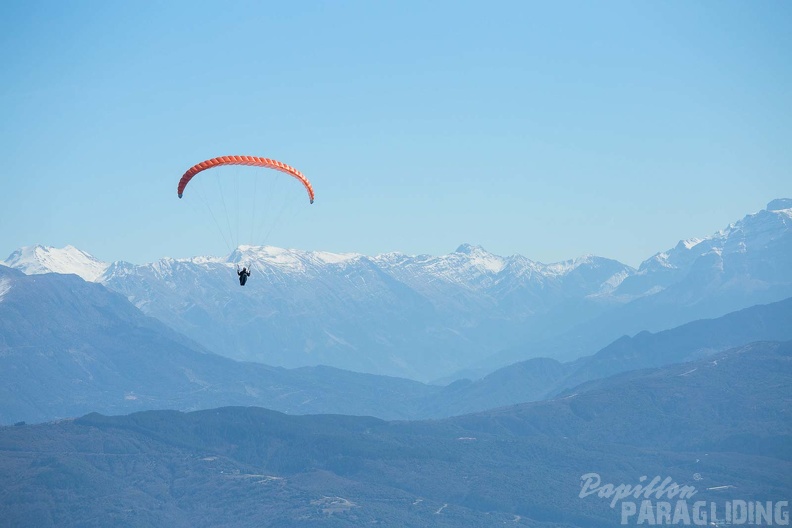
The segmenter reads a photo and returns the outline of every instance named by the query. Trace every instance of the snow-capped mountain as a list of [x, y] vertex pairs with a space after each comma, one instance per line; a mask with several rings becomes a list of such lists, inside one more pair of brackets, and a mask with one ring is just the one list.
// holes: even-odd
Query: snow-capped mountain
[[680, 241], [675, 247], [656, 254], [645, 261], [614, 288], [600, 297], [612, 301], [612, 307], [566, 330], [561, 337], [551, 335], [542, 339], [529, 339], [520, 346], [502, 351], [478, 364], [477, 368], [489, 370], [496, 365], [504, 366], [534, 354], [565, 359], [570, 359], [591, 353], [623, 335], [632, 335], [645, 330], [657, 332], [698, 319], [713, 318], [754, 305], [772, 303], [792, 296], [792, 200], [782, 199], [770, 202], [765, 210], [749, 215], [710, 236]]
[[87, 253], [69, 245], [63, 248], [56, 248], [37, 245], [23, 247], [12, 253], [5, 261], [6, 265], [20, 270], [27, 274], [57, 273], [64, 274], [75, 274], [87, 281], [96, 281], [109, 265], [102, 262]]
[[[398, 253], [391, 253], [374, 257], [373, 261], [398, 279], [421, 291], [430, 292], [441, 280], [443, 284], [460, 286], [476, 292], [503, 293], [519, 287], [532, 287], [546, 288], [554, 285], [564, 289], [582, 286], [585, 295], [610, 290], [633, 272], [631, 268], [616, 261], [588, 255], [577, 259], [548, 265], [517, 255], [502, 257], [490, 253], [479, 246], [463, 244], [452, 254], [437, 257], [425, 255], [411, 256]], [[581, 272], [587, 275], [584, 284], [579, 281]]]
[[700, 279], [727, 281], [739, 277], [755, 283], [760, 289], [765, 285], [788, 281], [792, 262], [792, 254], [790, 250], [790, 234], [792, 230], [792, 200], [782, 199], [770, 202], [766, 209], [750, 215], [707, 238], [695, 238], [681, 241], [672, 249], [658, 253], [641, 264], [637, 273], [625, 281], [617, 291], [628, 295], [656, 293], [694, 273]]
[[[590, 257], [548, 266], [519, 256], [501, 257], [474, 246], [465, 245], [445, 256], [413, 256], [396, 253], [374, 256], [305, 251], [268, 247], [241, 246], [227, 257], [166, 258], [143, 266], [122, 262], [96, 265], [105, 271], [92, 279], [124, 295], [143, 312], [157, 318], [215, 351], [236, 359], [255, 360], [286, 367], [325, 364], [366, 372], [402, 375], [425, 380], [454, 371], [502, 347], [518, 343], [527, 337], [522, 324], [529, 318], [587, 294], [606, 291], [635, 270], [614, 261]], [[47, 272], [45, 255], [64, 253], [49, 247], [21, 253], [37, 257], [26, 261], [15, 254], [6, 263], [30, 273]], [[250, 266], [253, 276], [243, 289], [236, 282], [236, 265]], [[598, 303], [583, 303], [596, 312]]]
[[[166, 258], [142, 266], [118, 261], [108, 266], [75, 249], [38, 248], [17, 251], [5, 262], [28, 273], [75, 271], [127, 296], [137, 307], [216, 352], [236, 359], [253, 360], [286, 367], [323, 364], [359, 371], [405, 376], [423, 380], [434, 379], [481, 361], [502, 349], [516, 350], [509, 361], [549, 354], [565, 358], [592, 353], [620, 336], [647, 329], [657, 331], [703, 317], [714, 317], [755, 304], [772, 302], [792, 295], [792, 208], [786, 200], [776, 200], [761, 212], [748, 216], [712, 236], [680, 242], [676, 247], [652, 256], [637, 270], [613, 260], [592, 256], [547, 265], [519, 255], [502, 257], [467, 243], [448, 255], [436, 256], [389, 253], [371, 257], [355, 253], [341, 254], [269, 247], [241, 246], [227, 257]], [[236, 282], [236, 265], [250, 266], [253, 276], [243, 289]], [[92, 264], [67, 267], [63, 261]], [[558, 337], [574, 335], [574, 344]], [[62, 257], [77, 252], [73, 259]]]
[[[567, 273], [544, 274], [543, 265], [536, 264], [532, 273], [520, 259], [505, 259], [466, 245], [450, 255], [435, 257], [392, 254], [370, 257], [357, 254], [339, 254], [260, 247], [242, 246], [225, 259], [201, 257], [181, 260], [165, 259], [141, 267], [119, 262], [110, 266], [99, 280], [113, 290], [121, 292], [146, 313], [160, 319], [216, 351], [238, 359], [256, 360], [291, 367], [322, 363], [359, 371], [405, 375], [422, 379], [456, 369], [490, 352], [493, 346], [503, 347], [523, 338], [520, 323], [533, 314], [561, 304], [568, 297], [577, 297], [580, 286], [573, 273], [592, 264], [587, 259], [568, 266]], [[250, 266], [253, 275], [245, 288], [239, 288], [234, 274], [237, 264]], [[631, 270], [619, 264], [613, 272], [602, 278], [603, 283]], [[507, 302], [509, 297], [521, 297], [520, 302]], [[494, 338], [491, 330], [503, 327]], [[599, 283], [588, 288], [599, 292]]]

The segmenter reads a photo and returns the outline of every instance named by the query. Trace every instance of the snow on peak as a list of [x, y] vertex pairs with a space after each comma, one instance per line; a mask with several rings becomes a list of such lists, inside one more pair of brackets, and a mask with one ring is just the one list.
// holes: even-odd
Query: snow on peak
[[468, 244], [462, 244], [456, 250], [454, 254], [465, 255], [469, 260], [470, 265], [482, 271], [496, 274], [501, 272], [505, 266], [504, 259], [488, 252], [480, 246]]
[[355, 253], [336, 253], [320, 251], [305, 251], [293, 249], [285, 249], [272, 246], [257, 246], [241, 245], [229, 255], [227, 262], [238, 264], [249, 262], [260, 262], [283, 267], [303, 268], [306, 263], [321, 264], [337, 264], [342, 263], [360, 258], [362, 255]]
[[335, 253], [319, 251], [310, 253], [315, 257], [322, 262], [328, 264], [335, 264], [344, 262], [355, 259], [360, 257], [361, 255], [354, 253]]
[[89, 254], [69, 245], [62, 248], [57, 248], [46, 246], [37, 245], [23, 247], [15, 251], [6, 259], [5, 264], [10, 267], [18, 269], [27, 274], [42, 274], [46, 273], [75, 274], [87, 281], [96, 281], [107, 268], [108, 264], [100, 261]]
[[690, 249], [699, 244], [705, 240], [704, 238], [689, 238], [691, 239], [682, 240], [679, 244], [686, 248], [686, 249]]
[[554, 277], [567, 275], [568, 274], [581, 266], [594, 263], [600, 257], [590, 254], [586, 254], [574, 259], [548, 264], [543, 266], [543, 274], [547, 276], [552, 276]]
[[754, 249], [766, 248], [771, 242], [776, 243], [780, 240], [788, 239], [792, 231], [792, 199], [778, 199], [770, 202], [765, 210], [750, 214], [707, 237], [682, 240], [672, 249], [658, 253], [642, 263], [640, 267], [641, 273], [653, 269], [687, 269], [700, 257], [711, 255], [726, 255], [749, 252]]

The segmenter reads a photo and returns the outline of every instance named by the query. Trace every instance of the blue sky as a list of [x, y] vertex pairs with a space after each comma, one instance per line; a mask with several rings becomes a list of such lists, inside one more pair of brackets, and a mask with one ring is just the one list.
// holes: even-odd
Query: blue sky
[[227, 253], [227, 242], [174, 190], [183, 171], [200, 160], [226, 154], [251, 154], [279, 159], [302, 170], [316, 186], [316, 204], [297, 208], [264, 242], [284, 247], [373, 254], [387, 251], [444, 254], [466, 241], [503, 255], [518, 253], [546, 263], [591, 253], [635, 264], [683, 238], [707, 235], [776, 198], [792, 196], [792, 4], [788, 2], [311, 2], [29, 2], [0, 3], [0, 108], [0, 260], [22, 244], [75, 245], [105, 260], [150, 261], [161, 257]]

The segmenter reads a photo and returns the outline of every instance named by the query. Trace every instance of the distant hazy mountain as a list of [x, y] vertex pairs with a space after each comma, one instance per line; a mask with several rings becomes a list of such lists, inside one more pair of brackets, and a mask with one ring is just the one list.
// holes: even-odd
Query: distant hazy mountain
[[28, 276], [9, 268], [0, 266], [0, 423], [12, 423], [19, 420], [40, 421], [80, 415], [93, 409], [110, 414], [145, 409], [196, 409], [225, 405], [264, 405], [278, 410], [297, 413], [326, 412], [376, 415], [395, 418], [412, 416], [415, 406], [410, 400], [425, 396], [440, 389], [409, 380], [346, 372], [328, 366], [290, 370], [249, 363], [241, 363], [206, 352], [193, 342], [150, 317], [146, 317], [122, 296], [72, 275], [49, 274]]
[[792, 299], [765, 306], [757, 306], [718, 319], [701, 321], [656, 334], [642, 333], [632, 338], [619, 339], [593, 356], [564, 364], [552, 359], [534, 359], [503, 368], [477, 381], [458, 381], [446, 387], [426, 385], [409, 380], [350, 372], [328, 367], [306, 367], [289, 370], [255, 363], [241, 363], [209, 353], [196, 344], [136, 309], [122, 296], [76, 277], [53, 274], [28, 276], [10, 268], [0, 267], [0, 424], [23, 420], [34, 422], [79, 415], [89, 412], [119, 413], [147, 409], [191, 410], [226, 405], [257, 405], [291, 413], [341, 413], [393, 418], [443, 417], [547, 398], [575, 385], [620, 372], [690, 360], [753, 341], [792, 339]]
[[696, 321], [658, 333], [642, 332], [633, 337], [624, 336], [592, 355], [574, 361], [562, 363], [552, 359], [543, 358], [531, 359], [504, 367], [480, 379], [458, 381], [427, 397], [421, 414], [440, 417], [484, 410], [512, 404], [546, 399], [586, 382], [629, 371], [666, 366], [707, 357], [725, 350], [756, 341], [792, 341], [792, 297], [780, 302], [752, 307], [714, 319]]
[[[430, 381], [472, 366], [484, 373], [529, 357], [551, 357], [568, 360], [593, 353], [623, 335], [667, 329], [697, 319], [714, 317], [756, 304], [772, 302], [792, 296], [792, 209], [789, 201], [776, 200], [766, 210], [749, 216], [708, 238], [683, 241], [674, 248], [651, 257], [636, 270], [617, 261], [591, 256], [547, 266], [520, 256], [500, 257], [466, 244], [447, 256], [411, 256], [393, 252], [375, 257], [243, 246], [226, 258], [163, 259], [147, 265], [86, 263], [84, 253], [65, 259], [73, 249], [25, 248], [6, 262], [28, 272], [72, 270], [87, 278], [104, 268], [97, 280], [131, 300], [137, 307], [213, 351], [229, 357], [289, 367], [324, 364], [357, 371], [395, 375]], [[237, 286], [235, 264], [251, 265], [254, 273], [246, 287]], [[71, 267], [61, 264], [66, 260], [83, 263]]]
[[674, 248], [651, 257], [606, 295], [613, 307], [583, 322], [578, 321], [563, 334], [537, 339], [526, 340], [522, 345], [501, 351], [477, 363], [478, 371], [491, 371], [494, 366], [507, 365], [528, 357], [542, 356], [568, 360], [592, 353], [619, 337], [643, 331], [658, 331], [678, 326], [690, 321], [716, 317], [754, 305], [775, 302], [792, 296], [792, 199], [771, 201], [766, 210], [750, 215], [709, 237], [682, 241]]
[[[438, 257], [389, 254], [371, 258], [354, 254], [336, 254], [242, 246], [228, 258], [165, 259], [141, 266], [118, 262], [108, 266], [98, 281], [132, 301], [138, 308], [218, 353], [238, 359], [253, 360], [290, 367], [324, 364], [365, 372], [396, 374], [426, 380], [453, 371], [504, 346], [520, 341], [530, 332], [525, 325], [536, 313], [562, 309], [569, 299], [609, 290], [630, 272], [630, 268], [610, 260], [593, 257], [547, 266], [520, 257], [500, 258], [473, 246], [462, 246], [454, 254]], [[29, 271], [46, 269], [48, 248], [36, 247], [17, 252], [36, 256], [33, 262], [10, 258], [7, 264]], [[235, 265], [252, 265], [253, 276], [243, 289], [236, 282]], [[600, 302], [585, 303], [575, 309], [581, 313], [597, 313]]]
[[714, 502], [722, 520], [726, 501], [787, 501], [792, 492], [792, 423], [788, 418], [792, 375], [792, 344], [762, 343], [718, 354], [703, 361], [611, 378], [586, 392], [547, 402], [521, 405], [447, 420], [424, 422], [384, 422], [373, 418], [334, 416], [289, 416], [256, 408], [227, 408], [189, 413], [153, 411], [115, 418], [92, 414], [80, 419], [42, 425], [0, 428], [0, 509], [8, 526], [279, 526], [456, 526], [612, 527], [620, 525], [621, 507], [595, 494], [580, 498], [582, 475], [597, 472], [602, 484], [637, 485], [641, 476], [667, 478], [681, 486], [691, 486], [697, 494], [686, 506], [692, 510], [694, 501]]

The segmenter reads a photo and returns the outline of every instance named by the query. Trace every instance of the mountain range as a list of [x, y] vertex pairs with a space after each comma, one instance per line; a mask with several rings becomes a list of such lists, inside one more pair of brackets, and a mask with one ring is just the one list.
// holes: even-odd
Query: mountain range
[[230, 407], [195, 412], [153, 411], [111, 417], [95, 414], [48, 424], [0, 427], [0, 473], [2, 526], [266, 526], [361, 525], [478, 527], [508, 524], [543, 528], [608, 527], [621, 523], [621, 501], [581, 494], [584, 475], [597, 474], [604, 483], [636, 485], [642, 477], [666, 479], [696, 491], [686, 506], [692, 510], [694, 500], [715, 504], [717, 514], [705, 523], [715, 526], [723, 520], [726, 500], [786, 502], [792, 492], [789, 476], [792, 466], [789, 386], [792, 382], [792, 343], [755, 343], [690, 363], [614, 376], [566, 397], [441, 420], [418, 422], [389, 422], [367, 417], [331, 416], [292, 416], [257, 408]]
[[[521, 256], [499, 257], [477, 246], [463, 245], [447, 256], [389, 254], [373, 256], [241, 246], [227, 257], [165, 258], [150, 264], [104, 263], [75, 248], [54, 249], [37, 246], [18, 249], [5, 264], [29, 273], [74, 273], [124, 295], [138, 308], [211, 351], [235, 359], [291, 367], [323, 364], [355, 371], [399, 376], [425, 381], [485, 375], [499, 367], [529, 358], [542, 357], [569, 360], [592, 354], [620, 336], [671, 328], [697, 319], [716, 317], [756, 304], [773, 302], [792, 296], [792, 200], [781, 199], [706, 238], [686, 240], [649, 258], [637, 269], [609, 259], [591, 256], [554, 264], [542, 264]], [[243, 289], [236, 283], [235, 265], [250, 265], [254, 275]]]
[[536, 358], [509, 365], [476, 380], [458, 380], [426, 399], [431, 405], [423, 410], [432, 416], [450, 416], [484, 410], [516, 403], [543, 400], [567, 393], [581, 385], [617, 374], [697, 360], [754, 341], [792, 341], [792, 298], [775, 303], [755, 306], [712, 319], [699, 320], [671, 329], [655, 333], [644, 331], [632, 337], [623, 336], [592, 355], [583, 357], [574, 361], [562, 362], [548, 358]]
[[[502, 258], [467, 244], [442, 257], [389, 254], [374, 257], [243, 246], [226, 258], [163, 259], [152, 264], [104, 263], [75, 248], [22, 247], [0, 267], [0, 425], [0, 448], [0, 526], [297, 526], [314, 525], [483, 526], [509, 524], [546, 528], [614, 526], [620, 513], [601, 497], [579, 495], [585, 474], [601, 475], [603, 482], [634, 484], [643, 476], [667, 477], [696, 490], [696, 500], [788, 501], [792, 431], [788, 417], [792, 380], [791, 201], [779, 200], [708, 238], [684, 241], [635, 268], [594, 256], [548, 266], [519, 256]], [[373, 372], [397, 372], [426, 380], [464, 367], [479, 374], [442, 385], [326, 366], [297, 366], [326, 360]], [[240, 289], [233, 274], [236, 263], [251, 265], [257, 280]], [[295, 364], [290, 368], [263, 364], [270, 357]]]
[[552, 397], [575, 385], [629, 370], [662, 366], [703, 357], [757, 340], [792, 340], [792, 299], [749, 308], [714, 320], [702, 320], [654, 334], [646, 332], [619, 339], [592, 356], [564, 363], [549, 358], [528, 360], [500, 369], [478, 380], [460, 380], [443, 387], [405, 379], [345, 371], [327, 366], [288, 369], [251, 362], [241, 362], [216, 355], [134, 307], [124, 296], [73, 275], [52, 274], [30, 275], [0, 266], [0, 423], [35, 422], [78, 416], [91, 411], [113, 414], [149, 409], [197, 410], [226, 405], [255, 405], [295, 414], [326, 413], [366, 415], [389, 419], [439, 418]]
[[329, 367], [314, 367], [289, 370], [253, 363], [239, 362], [213, 354], [151, 317], [145, 316], [122, 296], [73, 275], [46, 274], [28, 276], [16, 270], [0, 267], [0, 423], [33, 422], [78, 416], [90, 409], [108, 413], [117, 413], [148, 409], [201, 409], [223, 405], [258, 405], [295, 413], [318, 413], [377, 414], [392, 418], [408, 417], [413, 411], [409, 400], [440, 389], [409, 380], [348, 372]]

